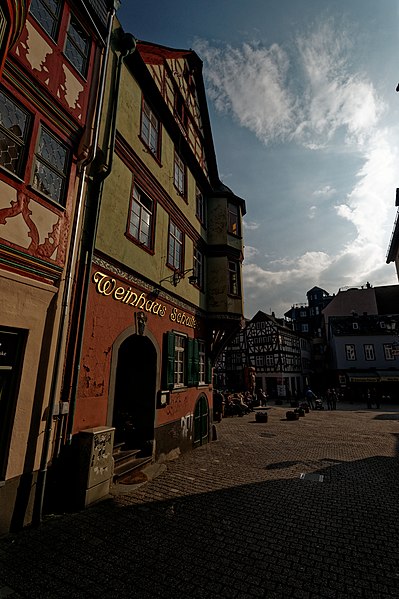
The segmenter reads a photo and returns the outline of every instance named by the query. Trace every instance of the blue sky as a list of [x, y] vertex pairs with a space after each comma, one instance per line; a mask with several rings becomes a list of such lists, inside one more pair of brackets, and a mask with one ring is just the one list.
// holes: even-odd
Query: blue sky
[[316, 285], [334, 294], [342, 287], [363, 285], [368, 281], [374, 286], [398, 283], [394, 265], [386, 265], [386, 256], [396, 214], [395, 195], [399, 182], [399, 94], [395, 90], [399, 80], [399, 0], [292, 0], [201, 0], [153, 0], [150, 4], [124, 0], [118, 14], [124, 29], [140, 39], [178, 48], [192, 48], [201, 56], [220, 178], [238, 195], [246, 200], [247, 214], [244, 220], [245, 258], [243, 268], [246, 317], [252, 317], [259, 309], [280, 316], [294, 304], [306, 302], [306, 292]]

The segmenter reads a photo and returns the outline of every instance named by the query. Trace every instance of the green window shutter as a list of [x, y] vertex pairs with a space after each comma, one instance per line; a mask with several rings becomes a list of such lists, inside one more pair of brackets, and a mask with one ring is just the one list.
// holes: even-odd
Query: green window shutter
[[199, 347], [198, 340], [194, 338], [193, 343], [192, 365], [193, 385], [197, 386], [199, 383]]
[[193, 386], [194, 382], [193, 375], [194, 377], [193, 366], [194, 340], [190, 338], [186, 338], [186, 386]]
[[206, 374], [205, 372], [206, 378], [206, 382], [207, 384], [211, 384], [212, 382], [212, 363], [210, 358], [208, 357], [206, 360]]
[[168, 389], [174, 386], [174, 372], [175, 350], [175, 337], [174, 333], [169, 331], [170, 332], [165, 333], [164, 340], [164, 358], [163, 362], [164, 366], [163, 371], [163, 388]]

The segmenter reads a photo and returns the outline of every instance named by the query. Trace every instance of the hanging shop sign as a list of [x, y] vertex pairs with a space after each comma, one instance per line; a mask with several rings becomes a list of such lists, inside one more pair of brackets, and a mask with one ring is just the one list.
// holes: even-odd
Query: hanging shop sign
[[100, 295], [109, 296], [114, 300], [161, 317], [164, 317], [169, 311], [169, 319], [173, 322], [193, 328], [198, 328], [198, 320], [193, 316], [174, 308], [170, 312], [167, 306], [150, 297], [147, 293], [142, 292], [138, 294], [130, 287], [120, 286], [115, 279], [97, 270], [93, 276], [93, 280], [96, 285], [96, 290]]

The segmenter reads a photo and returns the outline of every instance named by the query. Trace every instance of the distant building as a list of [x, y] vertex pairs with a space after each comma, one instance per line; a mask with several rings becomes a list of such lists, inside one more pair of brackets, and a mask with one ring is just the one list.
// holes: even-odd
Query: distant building
[[254, 316], [227, 346], [218, 362], [215, 370], [217, 377], [216, 383], [219, 387], [234, 390], [246, 390], [245, 372], [248, 367], [255, 368], [256, 388], [262, 388], [271, 397], [288, 397], [301, 394], [309, 381], [311, 361], [310, 342], [308, 338], [295, 332], [281, 319], [276, 318], [274, 314], [269, 315], [260, 311]]
[[329, 349], [328, 371], [326, 371], [326, 380], [328, 385], [340, 387], [349, 398], [364, 398], [371, 385], [380, 396], [387, 395], [398, 400], [399, 394], [399, 285], [375, 287], [368, 284], [364, 287], [340, 290], [323, 312]]

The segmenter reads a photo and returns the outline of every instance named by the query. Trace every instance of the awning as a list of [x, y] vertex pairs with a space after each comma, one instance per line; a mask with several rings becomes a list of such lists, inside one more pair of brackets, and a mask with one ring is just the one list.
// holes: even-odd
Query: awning
[[353, 373], [347, 372], [349, 382], [356, 382], [363, 383], [361, 382], [370, 383], [375, 383], [380, 381], [380, 376], [376, 373], [359, 372]]

